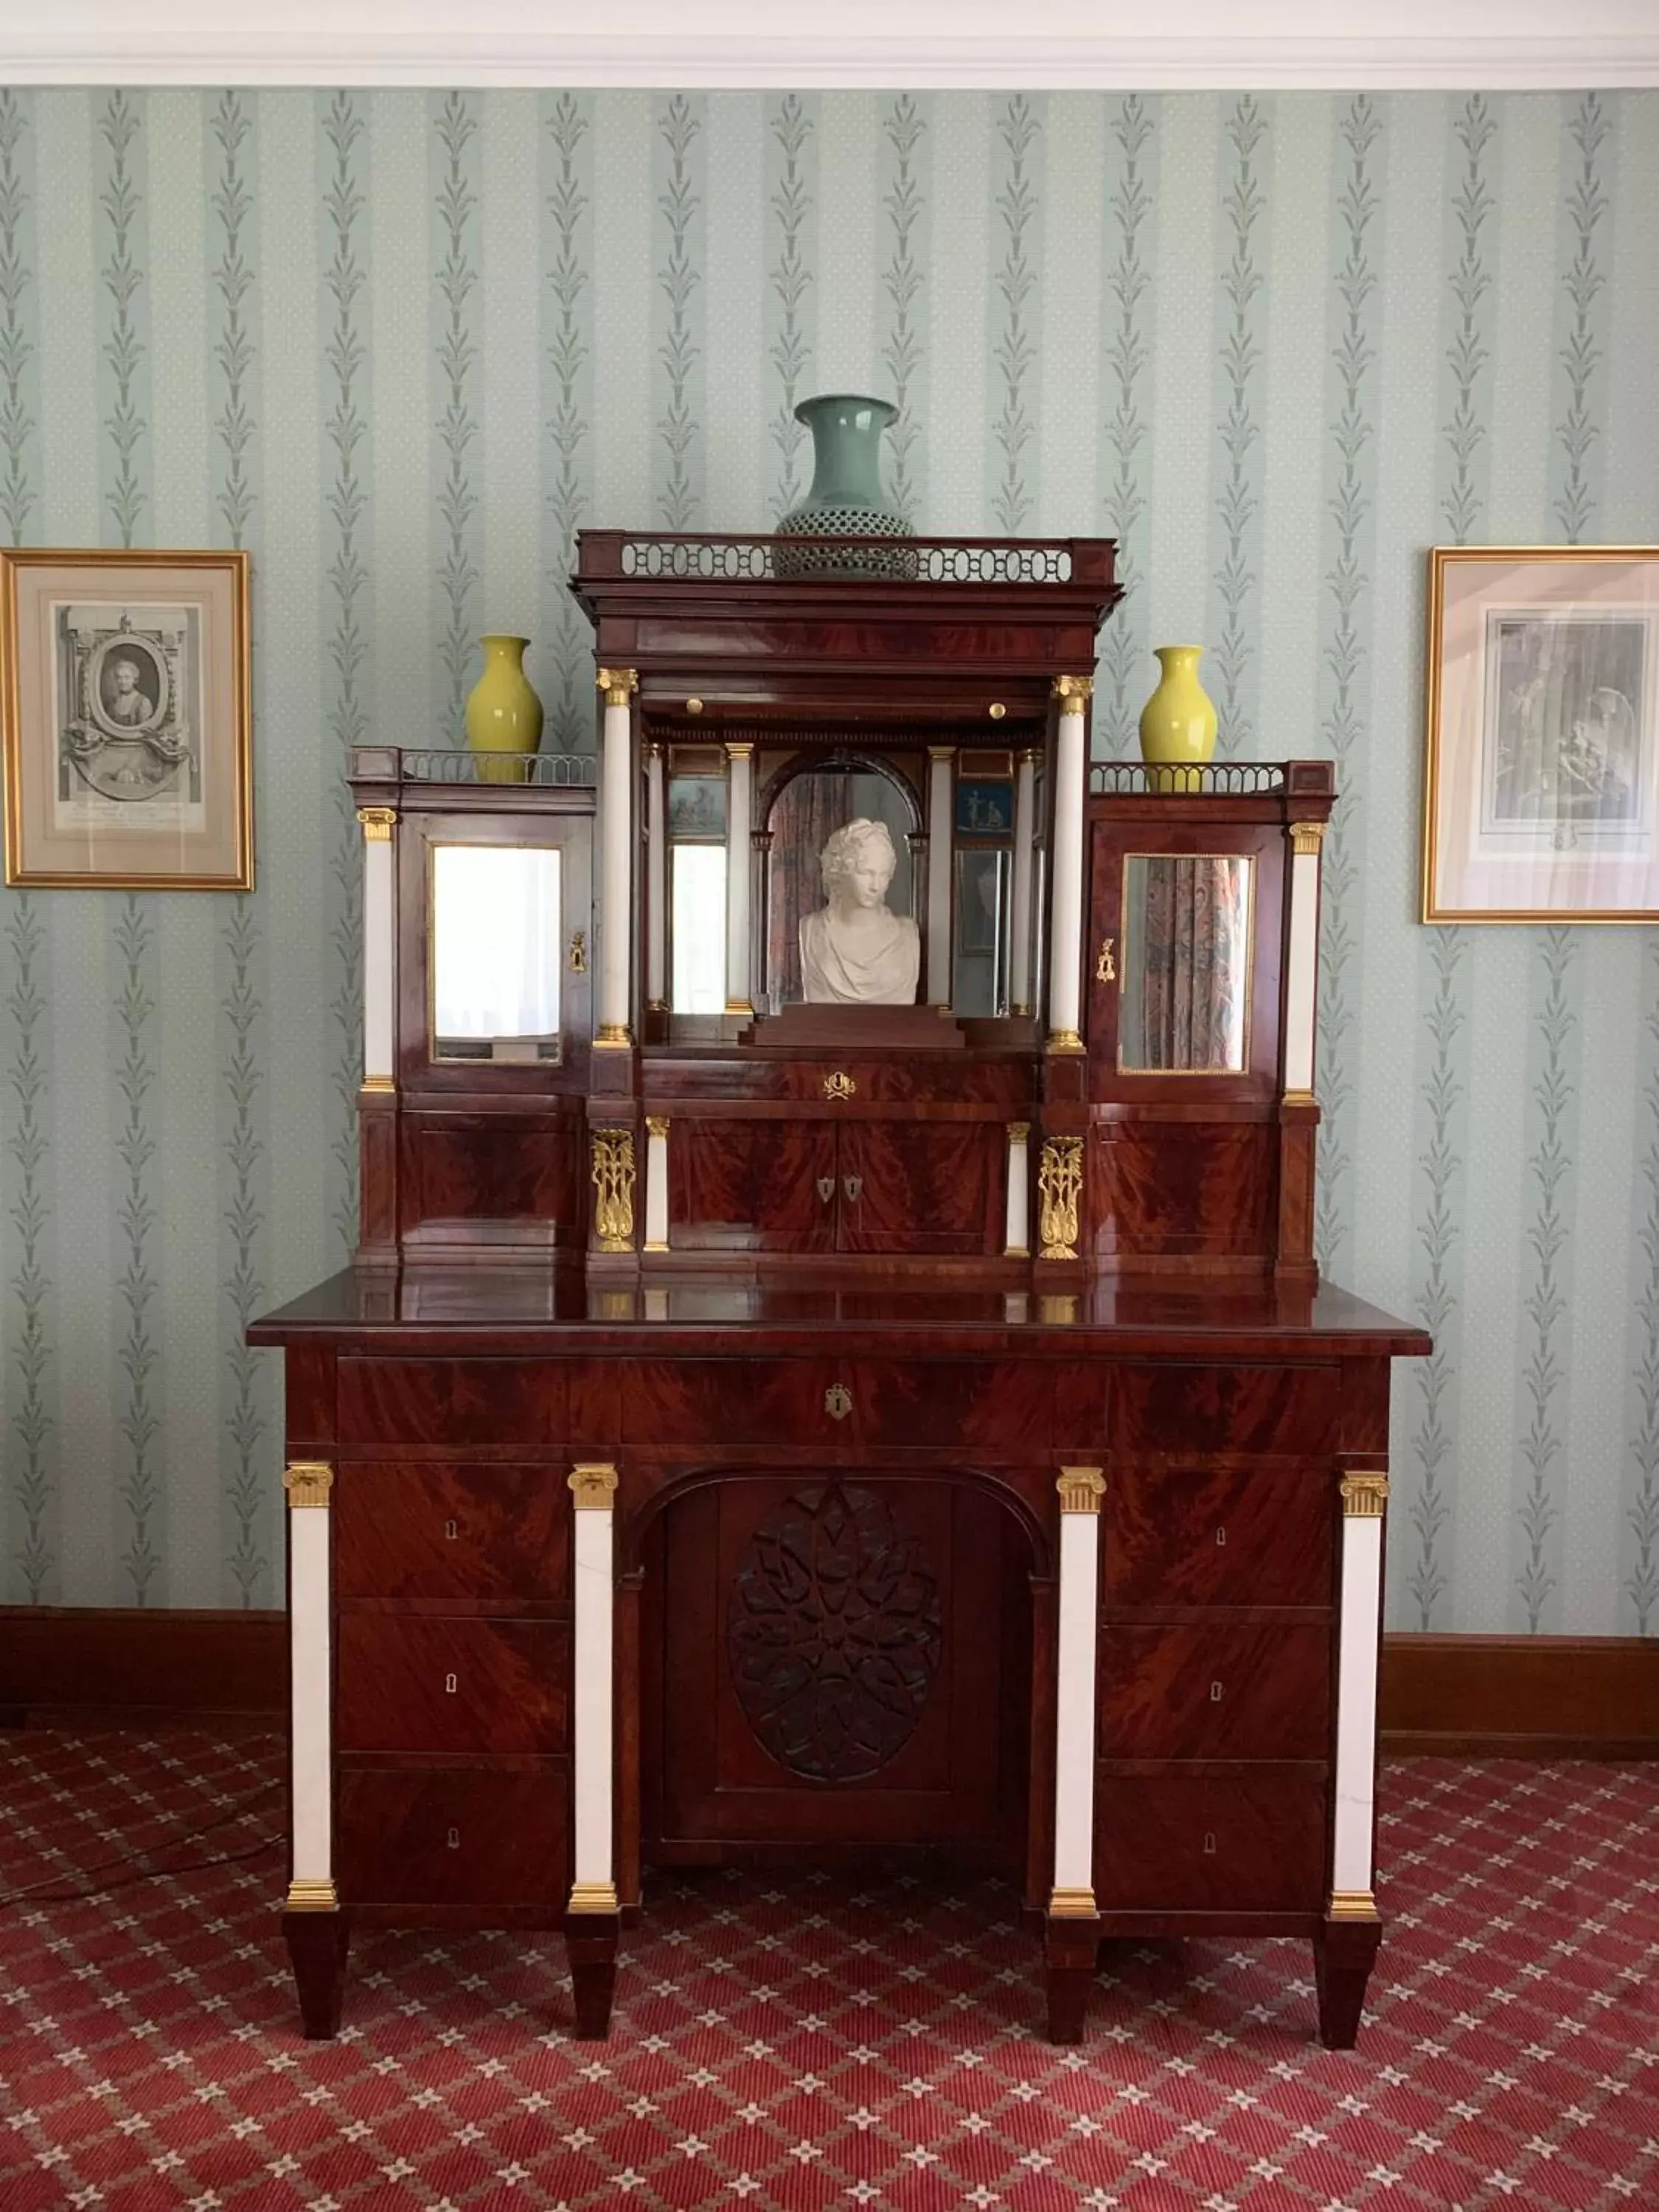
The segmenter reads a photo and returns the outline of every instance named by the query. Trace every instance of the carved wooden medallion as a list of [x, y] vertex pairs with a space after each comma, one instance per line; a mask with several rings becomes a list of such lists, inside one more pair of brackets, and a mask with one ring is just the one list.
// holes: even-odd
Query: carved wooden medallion
[[926, 1705], [940, 1656], [941, 1612], [937, 1577], [917, 1538], [903, 1528], [884, 1494], [862, 1486], [834, 1482], [794, 1493], [754, 1534], [737, 1566], [728, 1610], [726, 1649], [740, 1705], [765, 1751], [790, 1771], [815, 1781], [841, 1783], [869, 1777], [887, 1765], [912, 1736]]

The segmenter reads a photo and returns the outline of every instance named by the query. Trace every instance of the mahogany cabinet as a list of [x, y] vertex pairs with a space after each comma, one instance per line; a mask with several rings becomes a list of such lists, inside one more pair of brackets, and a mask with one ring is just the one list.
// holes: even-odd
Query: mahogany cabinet
[[[1335, 783], [1328, 762], [1089, 765], [1090, 672], [1118, 586], [1105, 540], [915, 540], [894, 552], [770, 539], [584, 532], [574, 586], [596, 630], [597, 753], [516, 761], [366, 747], [351, 774], [364, 837], [361, 1230], [355, 1266], [249, 1329], [286, 1359], [292, 1704], [291, 1874], [283, 1916], [307, 2034], [334, 2033], [354, 1925], [509, 1927], [565, 1935], [580, 2034], [606, 2033], [625, 1918], [649, 1909], [656, 1867], [945, 1857], [1014, 1881], [1041, 1941], [1049, 2034], [1077, 2039], [1101, 1942], [1142, 1934], [1304, 1937], [1313, 1947], [1324, 2039], [1352, 2044], [1382, 1926], [1374, 1899], [1376, 1662], [1383, 1589], [1389, 1365], [1428, 1340], [1321, 1279], [1313, 1247], [1320, 867]], [[796, 948], [829, 834], [853, 818], [883, 822], [896, 855], [889, 895], [917, 927], [916, 1004], [808, 1005]]]

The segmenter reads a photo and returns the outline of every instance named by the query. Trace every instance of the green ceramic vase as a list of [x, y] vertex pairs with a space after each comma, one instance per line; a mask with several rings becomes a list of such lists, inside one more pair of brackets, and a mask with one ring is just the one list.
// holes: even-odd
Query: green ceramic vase
[[1218, 712], [1199, 679], [1198, 665], [1203, 648], [1196, 646], [1168, 646], [1154, 650], [1162, 671], [1160, 681], [1143, 708], [1139, 725], [1143, 760], [1164, 771], [1152, 780], [1157, 788], [1178, 789], [1188, 780], [1182, 770], [1199, 767], [1212, 759], [1218, 735]]
[[483, 671], [465, 702], [465, 735], [469, 750], [494, 757], [481, 763], [480, 775], [484, 781], [504, 783], [525, 781], [528, 772], [523, 762], [538, 750], [544, 726], [544, 711], [539, 697], [526, 676], [522, 664], [527, 638], [489, 634], [479, 640], [484, 658]]
[[836, 574], [910, 578], [917, 574], [917, 556], [913, 549], [835, 545], [822, 541], [836, 538], [906, 539], [914, 535], [910, 523], [885, 503], [880, 481], [879, 434], [896, 418], [898, 410], [890, 401], [857, 394], [825, 394], [802, 401], [793, 412], [812, 432], [815, 473], [808, 496], [777, 525], [773, 573], [790, 576]]

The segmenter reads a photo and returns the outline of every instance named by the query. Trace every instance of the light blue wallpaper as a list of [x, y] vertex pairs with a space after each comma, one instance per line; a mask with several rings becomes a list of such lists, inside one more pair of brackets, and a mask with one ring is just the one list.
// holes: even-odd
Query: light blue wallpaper
[[1659, 938], [1638, 930], [1425, 930], [1415, 924], [1425, 550], [1434, 542], [1653, 542], [1659, 519], [1659, 96], [101, 92], [0, 93], [0, 529], [18, 544], [246, 545], [253, 555], [258, 890], [251, 898], [8, 892], [0, 906], [0, 1513], [6, 1597], [15, 1602], [266, 1606], [281, 1595], [276, 1362], [241, 1350], [243, 1320], [339, 1263], [353, 1217], [359, 842], [341, 778], [349, 746], [453, 736], [482, 629], [527, 631], [553, 744], [591, 741], [592, 659], [562, 580], [581, 523], [764, 528], [805, 488], [811, 454], [791, 407], [815, 389], [876, 388], [898, 398], [889, 483], [923, 530], [1115, 533], [1129, 594], [1103, 641], [1097, 743], [1129, 750], [1156, 641], [1201, 638], [1230, 753], [1333, 757], [1346, 794], [1328, 850], [1319, 1243], [1337, 1279], [1431, 1326], [1439, 1348], [1396, 1387], [1390, 1619], [1400, 1627], [1659, 1632]]

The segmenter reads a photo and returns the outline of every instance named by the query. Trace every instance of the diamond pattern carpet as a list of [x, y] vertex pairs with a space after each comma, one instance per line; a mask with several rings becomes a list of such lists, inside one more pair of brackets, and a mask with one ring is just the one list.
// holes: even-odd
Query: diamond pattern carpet
[[[626, 1936], [611, 2041], [574, 2044], [560, 1941], [372, 1933], [357, 1938], [338, 2043], [302, 2043], [273, 1909], [281, 1887], [281, 1746], [269, 1735], [20, 1733], [0, 1740], [5, 1827], [0, 1863], [0, 2208], [474, 2208], [726, 2207], [793, 2212], [852, 2203], [904, 2212], [1121, 2207], [1140, 2212], [1438, 2207], [1659, 2208], [1659, 1767], [1400, 1761], [1384, 1774], [1382, 1907], [1389, 1923], [1358, 2051], [1329, 2054], [1316, 2045], [1308, 1947], [1262, 1942], [1115, 1946], [1103, 1965], [1082, 2049], [1059, 2051], [1041, 2040], [1038, 1953], [1001, 1886], [717, 1875], [655, 1881], [647, 1923]], [[66, 1893], [118, 1882], [97, 1899], [65, 1901]]]

